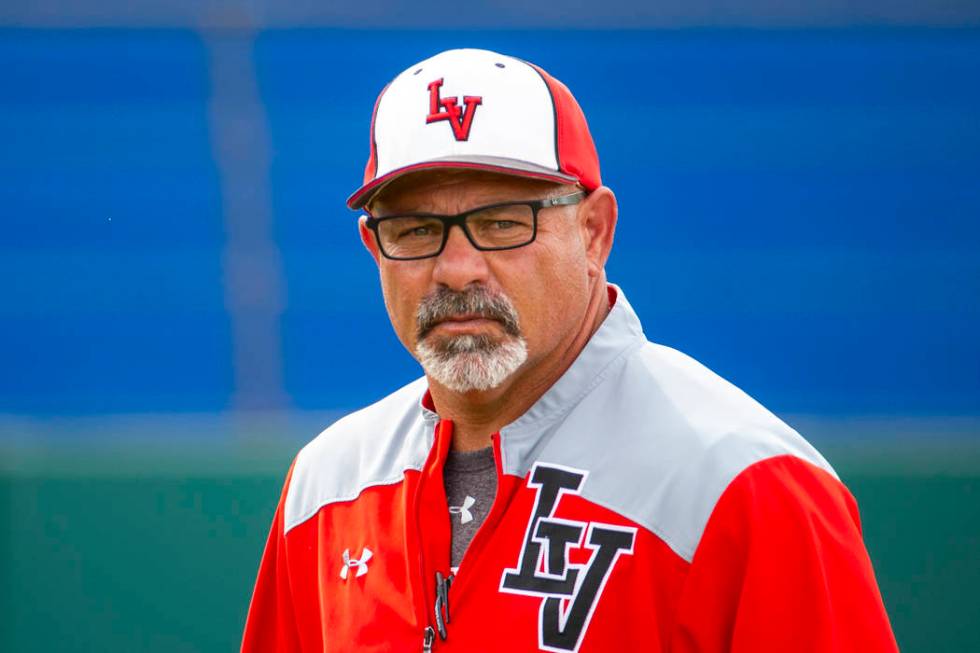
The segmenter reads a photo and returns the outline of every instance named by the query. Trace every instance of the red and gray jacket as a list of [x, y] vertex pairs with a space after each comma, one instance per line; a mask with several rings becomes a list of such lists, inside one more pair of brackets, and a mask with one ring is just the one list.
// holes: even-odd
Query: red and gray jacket
[[330, 426], [299, 453], [289, 473], [260, 566], [241, 649], [246, 652], [535, 651], [623, 652], [897, 651], [862, 538], [856, 502], [824, 458], [797, 433], [741, 391], [680, 352], [646, 341], [637, 317], [620, 290], [618, 296], [610, 313], [571, 367], [523, 416], [493, 436], [498, 478], [497, 499], [454, 575], [450, 567], [450, 524], [442, 472], [454, 426], [432, 411], [423, 378]]

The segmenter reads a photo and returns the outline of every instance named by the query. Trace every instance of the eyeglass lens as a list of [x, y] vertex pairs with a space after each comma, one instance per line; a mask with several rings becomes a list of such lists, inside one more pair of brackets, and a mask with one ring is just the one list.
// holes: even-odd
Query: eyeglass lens
[[[483, 249], [496, 249], [516, 247], [530, 243], [534, 234], [534, 219], [532, 207], [526, 205], [512, 205], [500, 207], [491, 207], [467, 215], [465, 219], [466, 230], [473, 244]], [[438, 218], [419, 216], [401, 216], [385, 219], [377, 225], [382, 248], [388, 256], [399, 258], [422, 257], [435, 254], [442, 246], [446, 224]]]

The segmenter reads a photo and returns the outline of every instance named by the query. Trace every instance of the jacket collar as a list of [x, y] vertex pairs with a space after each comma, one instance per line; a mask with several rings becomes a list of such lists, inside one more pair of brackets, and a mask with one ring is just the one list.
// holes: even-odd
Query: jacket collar
[[[646, 341], [639, 319], [622, 290], [614, 284], [609, 284], [609, 293], [613, 305], [608, 315], [569, 368], [522, 416], [501, 430], [501, 435], [508, 439], [530, 437], [541, 432], [546, 426], [561, 419], [588, 394], [625, 355], [643, 345]], [[420, 401], [423, 421], [433, 426], [440, 419], [434, 409], [427, 390]]]
[[609, 283], [610, 295], [614, 303], [608, 315], [569, 368], [522, 416], [501, 430], [502, 437], [512, 438], [538, 433], [549, 424], [562, 419], [573, 408], [629, 353], [644, 344], [646, 340], [638, 317], [619, 287]]

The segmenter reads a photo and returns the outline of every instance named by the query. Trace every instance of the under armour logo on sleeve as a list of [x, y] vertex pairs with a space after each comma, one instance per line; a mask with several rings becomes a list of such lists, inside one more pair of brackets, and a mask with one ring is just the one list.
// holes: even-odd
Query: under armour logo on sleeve
[[476, 501], [473, 497], [467, 495], [465, 498], [462, 506], [450, 506], [449, 509], [450, 514], [459, 514], [461, 519], [460, 523], [465, 524], [473, 520], [473, 515], [469, 508], [472, 508]]
[[360, 559], [352, 559], [350, 556], [350, 549], [345, 549], [343, 553], [343, 566], [340, 572], [340, 578], [347, 580], [349, 573], [350, 568], [357, 568], [356, 577], [364, 576], [368, 571], [367, 563], [373, 557], [373, 553], [369, 548], [365, 547], [362, 551]]

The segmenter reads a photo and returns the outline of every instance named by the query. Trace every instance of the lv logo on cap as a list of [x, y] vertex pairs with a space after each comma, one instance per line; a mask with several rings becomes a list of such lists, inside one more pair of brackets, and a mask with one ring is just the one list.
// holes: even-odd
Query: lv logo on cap
[[465, 107], [461, 109], [458, 105], [458, 97], [442, 98], [440, 94], [440, 89], [445, 79], [440, 78], [428, 84], [430, 104], [430, 109], [426, 119], [427, 124], [439, 121], [446, 120], [450, 122], [454, 136], [457, 141], [466, 141], [469, 137], [470, 130], [477, 106], [482, 103], [482, 96], [463, 96]]

